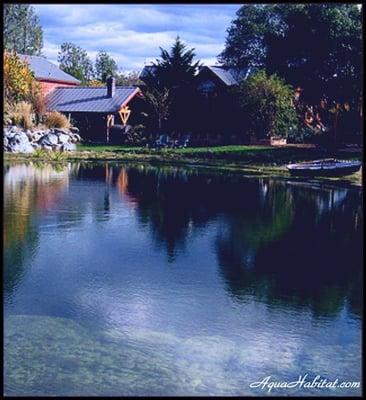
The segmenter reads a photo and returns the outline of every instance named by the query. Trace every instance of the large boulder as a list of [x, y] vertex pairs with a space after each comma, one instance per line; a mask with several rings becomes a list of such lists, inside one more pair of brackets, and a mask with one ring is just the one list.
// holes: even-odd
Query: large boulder
[[42, 137], [39, 141], [41, 145], [51, 146], [56, 145], [57, 145], [58, 141], [58, 137], [56, 134], [52, 133], [48, 133], [48, 134]]
[[4, 129], [4, 136], [8, 138], [9, 139], [13, 138], [20, 130], [15, 126], [11, 126]]
[[10, 145], [10, 151], [16, 153], [31, 153], [35, 150], [34, 149], [30, 143], [31, 142], [18, 142], [20, 143], [15, 142], [14, 143]]
[[70, 140], [70, 136], [66, 134], [63, 133], [58, 136], [58, 141], [60, 144], [64, 144], [69, 142]]
[[29, 139], [25, 132], [24, 131], [20, 131], [14, 135], [10, 140], [10, 143], [13, 144], [18, 144], [29, 143]]

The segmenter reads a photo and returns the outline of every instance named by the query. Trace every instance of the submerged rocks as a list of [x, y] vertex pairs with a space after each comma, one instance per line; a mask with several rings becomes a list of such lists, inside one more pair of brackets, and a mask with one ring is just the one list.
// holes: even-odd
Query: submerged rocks
[[16, 126], [4, 126], [3, 147], [4, 151], [16, 153], [30, 153], [37, 149], [41, 149], [49, 151], [76, 151], [76, 143], [80, 142], [81, 138], [77, 132], [79, 132], [78, 128], [62, 129], [61, 128], [25, 130]]

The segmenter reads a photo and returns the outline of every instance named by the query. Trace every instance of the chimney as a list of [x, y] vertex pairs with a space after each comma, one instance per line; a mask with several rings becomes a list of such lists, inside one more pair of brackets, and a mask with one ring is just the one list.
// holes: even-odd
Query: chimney
[[107, 97], [110, 98], [114, 97], [115, 93], [115, 78], [113, 77], [109, 77], [107, 80]]

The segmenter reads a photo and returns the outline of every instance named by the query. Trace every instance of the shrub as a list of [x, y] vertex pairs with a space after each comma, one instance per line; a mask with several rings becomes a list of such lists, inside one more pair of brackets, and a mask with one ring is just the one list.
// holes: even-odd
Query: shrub
[[239, 102], [245, 114], [249, 116], [248, 125], [248, 133], [252, 134], [259, 138], [274, 136], [281, 137], [286, 137], [291, 127], [295, 126], [297, 121], [297, 117], [295, 109], [292, 104], [294, 89], [288, 85], [281, 79], [275, 75], [268, 76], [265, 71], [258, 71], [246, 80], [242, 82], [237, 91]]
[[47, 128], [70, 128], [71, 125], [66, 116], [56, 111], [51, 111], [53, 112], [49, 112], [44, 115], [43, 122]]
[[147, 138], [145, 134], [145, 126], [141, 124], [139, 125], [134, 126], [126, 132], [124, 142], [125, 144], [136, 145], [142, 145], [146, 143], [147, 142]]
[[8, 118], [12, 123], [25, 129], [29, 129], [33, 127], [33, 109], [32, 104], [22, 101], [14, 104], [8, 103], [8, 107], [7, 112]]

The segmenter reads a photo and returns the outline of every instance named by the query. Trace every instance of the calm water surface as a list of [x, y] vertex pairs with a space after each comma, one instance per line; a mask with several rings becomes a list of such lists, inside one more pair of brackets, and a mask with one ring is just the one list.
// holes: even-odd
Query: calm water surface
[[[329, 380], [356, 381], [361, 380], [361, 284], [362, 202], [360, 191], [291, 181], [255, 178], [170, 167], [76, 164], [55, 168], [48, 165], [19, 164], [5, 167], [4, 187], [5, 307], [5, 395], [267, 395], [268, 391], [250, 386], [268, 376], [277, 381], [293, 381], [306, 374], [311, 381], [316, 375]], [[268, 394], [325, 395], [360, 395], [361, 389], [296, 388], [274, 389]]]

